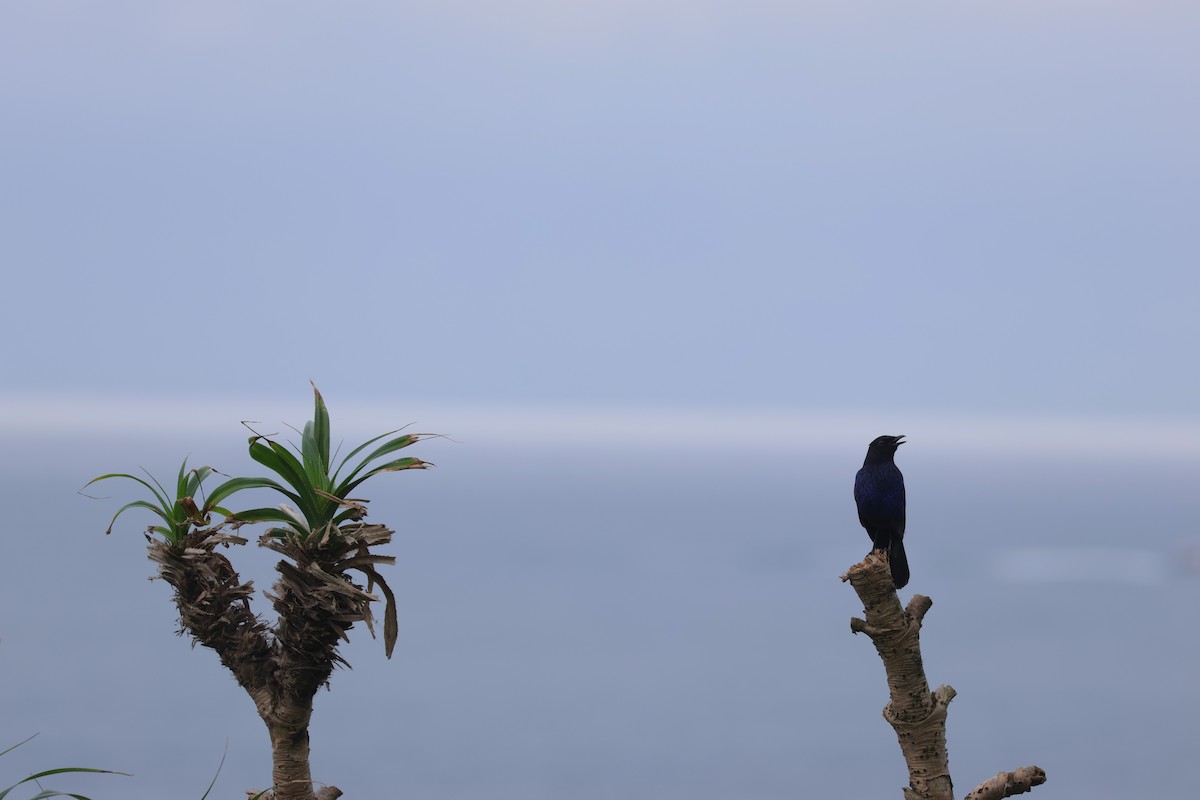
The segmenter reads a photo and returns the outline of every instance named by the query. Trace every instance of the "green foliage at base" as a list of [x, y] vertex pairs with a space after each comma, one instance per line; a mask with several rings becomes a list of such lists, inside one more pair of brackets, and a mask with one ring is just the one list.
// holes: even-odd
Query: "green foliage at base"
[[[68, 792], [61, 792], [43, 789], [39, 782], [42, 778], [65, 773], [93, 773], [127, 775], [129, 774], [109, 770], [74, 767], [66, 767], [39, 772], [31, 775], [7, 788], [0, 790], [0, 800], [4, 800], [9, 794], [22, 785], [33, 783], [40, 791], [27, 800], [42, 800], [55, 797], [70, 797], [76, 800], [91, 800], [85, 796]], [[30, 741], [33, 737], [27, 739], [0, 752], [1, 756]]]

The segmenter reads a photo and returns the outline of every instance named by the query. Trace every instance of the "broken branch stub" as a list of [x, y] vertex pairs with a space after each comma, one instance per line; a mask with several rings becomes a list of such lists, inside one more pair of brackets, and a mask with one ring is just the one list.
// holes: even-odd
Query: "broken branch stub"
[[[949, 771], [946, 729], [947, 707], [957, 692], [947, 684], [931, 692], [925, 674], [920, 647], [920, 629], [933, 600], [923, 595], [913, 595], [906, 608], [901, 607], [885, 554], [873, 551], [861, 562], [852, 566], [841, 579], [850, 582], [864, 605], [864, 618], [851, 618], [851, 632], [868, 634], [885, 667], [890, 699], [882, 714], [895, 731], [909, 770], [910, 785], [903, 790], [905, 800], [953, 800], [953, 787]], [[980, 785], [967, 796], [967, 800], [997, 800], [1027, 791], [1046, 780], [1045, 772], [1035, 765], [1011, 772], [1002, 773]]]

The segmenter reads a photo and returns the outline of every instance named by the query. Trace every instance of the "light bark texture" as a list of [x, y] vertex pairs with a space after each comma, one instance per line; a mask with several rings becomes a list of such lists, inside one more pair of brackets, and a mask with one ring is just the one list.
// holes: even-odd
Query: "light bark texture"
[[967, 795], [966, 800], [998, 800], [1017, 794], [1028, 792], [1035, 786], [1045, 783], [1047, 774], [1040, 768], [1036, 766], [1028, 766], [1011, 772], [1003, 772], [983, 783]]
[[[949, 768], [946, 729], [948, 705], [957, 692], [947, 684], [931, 691], [925, 673], [920, 646], [920, 632], [923, 620], [932, 605], [931, 598], [917, 594], [903, 608], [893, 584], [886, 554], [873, 551], [861, 562], [851, 567], [842, 579], [850, 582], [864, 605], [864, 618], [851, 618], [851, 630], [855, 633], [865, 633], [870, 637], [885, 668], [890, 699], [883, 712], [884, 717], [894, 729], [909, 771], [910, 784], [902, 790], [906, 800], [953, 800], [954, 794]], [[1013, 773], [1002, 773], [974, 790], [967, 800], [994, 800], [1024, 791], [1045, 781], [1045, 774], [1039, 767], [1026, 767]]]

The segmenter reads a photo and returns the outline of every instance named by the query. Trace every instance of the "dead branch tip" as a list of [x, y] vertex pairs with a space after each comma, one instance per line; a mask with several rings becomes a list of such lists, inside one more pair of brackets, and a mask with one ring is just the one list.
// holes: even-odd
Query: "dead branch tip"
[[1002, 772], [981, 784], [968, 794], [965, 800], [997, 800], [1030, 791], [1033, 787], [1045, 783], [1047, 778], [1045, 771], [1035, 765], [1021, 768], [1011, 772]]

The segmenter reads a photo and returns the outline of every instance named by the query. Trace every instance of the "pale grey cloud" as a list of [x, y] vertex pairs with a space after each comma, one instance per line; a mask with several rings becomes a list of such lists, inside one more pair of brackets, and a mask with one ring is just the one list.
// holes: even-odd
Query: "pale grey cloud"
[[[1009, 454], [1033, 459], [1100, 456], [1200, 460], [1200, 423], [1189, 417], [1142, 419], [1110, 415], [1020, 415], [870, 411], [831, 411], [729, 408], [529, 405], [467, 405], [420, 400], [384, 403], [328, 397], [336, 436], [351, 443], [405, 425], [409, 431], [446, 435], [451, 440], [438, 448], [452, 457], [460, 445], [465, 449], [501, 447], [541, 449], [674, 452], [682, 455], [729, 453], [833, 451], [856, 454], [878, 433], [904, 433], [915, 446], [904, 452], [917, 455]], [[206, 443], [225, 452], [249, 434], [239, 423], [249, 419], [255, 431], [290, 439], [311, 415], [310, 401], [275, 397], [114, 395], [0, 394], [0, 437], [43, 440], [53, 448], [64, 442], [125, 441], [121, 449], [135, 450], [139, 442], [175, 442], [203, 460]]]

